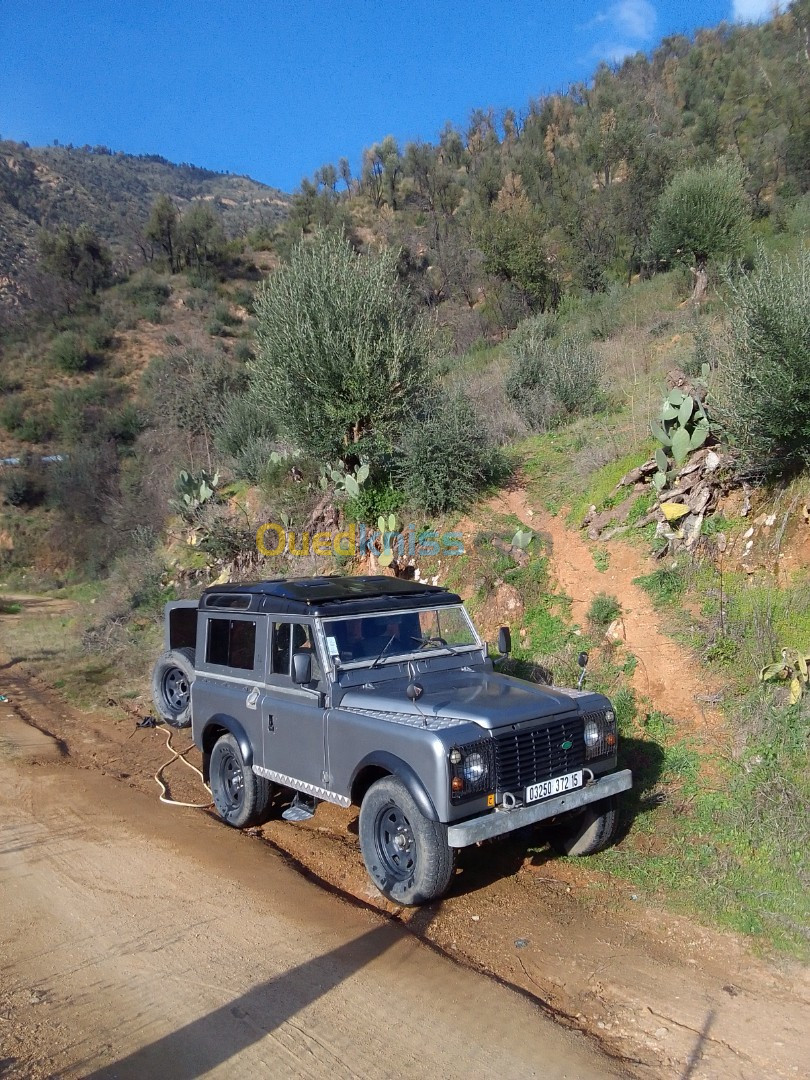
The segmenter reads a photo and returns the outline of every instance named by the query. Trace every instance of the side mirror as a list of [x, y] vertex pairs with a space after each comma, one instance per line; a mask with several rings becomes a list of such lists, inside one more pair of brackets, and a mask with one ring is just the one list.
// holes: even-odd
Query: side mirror
[[581, 669], [580, 675], [578, 681], [577, 688], [581, 690], [582, 688], [586, 672], [586, 668], [589, 658], [588, 652], [584, 651], [578, 655], [578, 664]]
[[499, 652], [503, 655], [508, 655], [511, 651], [512, 644], [511, 641], [511, 633], [508, 627], [503, 626], [499, 629], [497, 642]]
[[293, 654], [293, 662], [292, 679], [295, 684], [306, 684], [312, 681], [312, 653], [305, 651], [298, 651]]

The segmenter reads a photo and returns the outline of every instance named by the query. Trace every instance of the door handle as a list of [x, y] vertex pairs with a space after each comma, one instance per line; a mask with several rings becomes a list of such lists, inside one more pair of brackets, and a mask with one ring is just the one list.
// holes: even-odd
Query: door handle
[[274, 722], [274, 718], [272, 714], [268, 714], [268, 732], [275, 732]]

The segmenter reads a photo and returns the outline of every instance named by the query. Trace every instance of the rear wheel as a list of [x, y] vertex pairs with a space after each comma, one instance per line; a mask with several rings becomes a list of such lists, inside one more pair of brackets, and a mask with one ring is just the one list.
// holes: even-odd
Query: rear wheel
[[618, 828], [618, 804], [614, 796], [588, 805], [583, 812], [552, 827], [549, 842], [558, 853], [571, 856], [583, 856], [596, 853], [608, 847], [615, 839]]
[[182, 648], [163, 653], [153, 668], [152, 685], [153, 701], [157, 712], [163, 721], [173, 727], [180, 728], [187, 727], [191, 722], [191, 689], [195, 676], [195, 650], [190, 648]]
[[250, 766], [245, 764], [238, 742], [232, 734], [228, 733], [221, 736], [214, 745], [209, 762], [209, 778], [212, 797], [217, 811], [222, 820], [233, 827], [242, 828], [258, 823], [265, 816], [270, 802], [272, 789], [269, 781], [256, 775]]
[[368, 873], [376, 886], [389, 900], [404, 905], [419, 905], [441, 897], [450, 883], [454, 869], [454, 850], [447, 845], [446, 827], [423, 816], [405, 787], [397, 778], [388, 775], [371, 786], [363, 799], [359, 819], [359, 833], [361, 850]]

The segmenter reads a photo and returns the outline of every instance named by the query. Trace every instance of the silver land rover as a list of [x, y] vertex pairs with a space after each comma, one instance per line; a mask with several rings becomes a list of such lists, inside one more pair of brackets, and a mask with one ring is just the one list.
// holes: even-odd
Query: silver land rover
[[[281, 816], [293, 822], [311, 818], [321, 800], [359, 808], [359, 844], [370, 878], [385, 896], [399, 904], [416, 905], [441, 897], [451, 883], [456, 850], [540, 822], [551, 824], [550, 840], [560, 852], [583, 856], [608, 846], [617, 832], [616, 794], [631, 787], [631, 772], [617, 769], [617, 727], [611, 702], [600, 694], [533, 684], [495, 672], [486, 647], [457, 595], [442, 588], [385, 576], [334, 577], [275, 580], [209, 587], [198, 601], [169, 602], [165, 612], [165, 651], [154, 668], [153, 690], [157, 711], [170, 726], [191, 726], [219, 816], [235, 828], [256, 824], [267, 814], [274, 786], [289, 790], [291, 800]], [[499, 652], [509, 652], [509, 630], [499, 633]]]

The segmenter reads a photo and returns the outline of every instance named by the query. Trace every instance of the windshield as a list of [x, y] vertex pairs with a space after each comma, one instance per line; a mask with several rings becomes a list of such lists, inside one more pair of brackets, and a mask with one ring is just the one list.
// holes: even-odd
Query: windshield
[[357, 663], [369, 663], [379, 659], [382, 664], [391, 658], [431, 651], [444, 651], [480, 645], [464, 607], [458, 606], [324, 620], [323, 625], [328, 653], [341, 666]]

